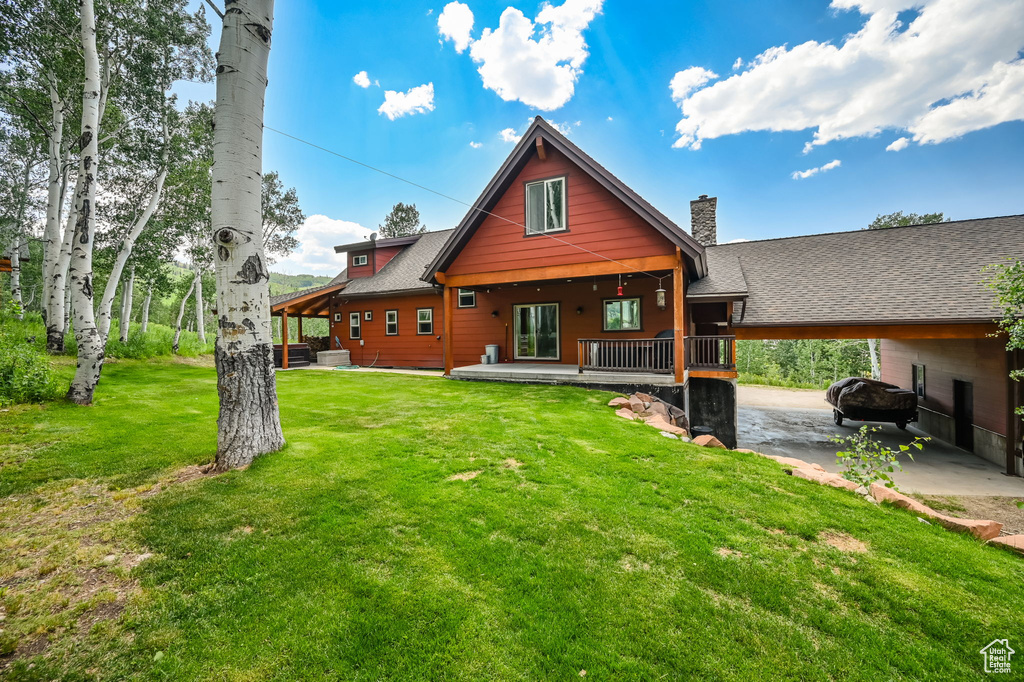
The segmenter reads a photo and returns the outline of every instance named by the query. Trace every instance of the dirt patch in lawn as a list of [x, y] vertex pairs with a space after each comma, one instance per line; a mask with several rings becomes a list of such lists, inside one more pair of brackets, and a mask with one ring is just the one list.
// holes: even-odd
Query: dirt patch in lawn
[[452, 475], [447, 478], [448, 481], [464, 481], [471, 480], [479, 475], [484, 472], [481, 470], [477, 470], [475, 471], [469, 471], [456, 474]]
[[513, 458], [507, 458], [503, 463], [504, 468], [511, 469], [518, 469], [525, 465], [521, 462], [520, 462]]
[[1024, 498], [1016, 497], [986, 496], [935, 496], [915, 495], [919, 500], [936, 510], [953, 517], [976, 519], [988, 519], [997, 521], [1003, 524], [1002, 533], [1006, 535], [1024, 534], [1024, 510], [1016, 505]]
[[742, 552], [728, 548], [723, 547], [716, 550], [717, 554], [722, 557], [731, 557], [744, 558], [748, 555]]
[[[115, 490], [101, 481], [67, 480], [46, 484], [33, 491], [0, 499], [0, 678], [17, 660], [41, 655], [56, 659], [107, 623], [112, 622], [141, 594], [141, 588], [131, 574], [134, 568], [154, 555], [136, 541], [127, 524], [142, 511], [142, 500], [172, 485], [185, 483], [208, 475], [205, 467], [187, 467], [157, 481], [129, 489]], [[117, 636], [109, 631], [104, 636]]]
[[826, 531], [819, 534], [819, 540], [843, 552], [860, 553], [864, 553], [868, 551], [867, 544], [846, 533]]

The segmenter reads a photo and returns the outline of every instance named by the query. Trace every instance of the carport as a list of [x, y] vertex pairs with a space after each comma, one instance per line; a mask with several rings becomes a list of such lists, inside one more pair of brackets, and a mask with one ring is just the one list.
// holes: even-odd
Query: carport
[[[920, 432], [955, 444], [999, 466], [1006, 475], [1024, 475], [1021, 421], [1014, 410], [1022, 404], [1021, 387], [1008, 378], [1011, 371], [1024, 365], [1020, 351], [1009, 353], [994, 321], [1000, 314], [984, 281], [984, 268], [1024, 253], [1024, 216], [1009, 216], [874, 230], [863, 230], [717, 245], [707, 248], [708, 267], [711, 273], [728, 273], [728, 277], [709, 277], [693, 284], [687, 296], [730, 299], [733, 311], [729, 332], [739, 340], [803, 339], [880, 339], [882, 380], [918, 392], [921, 420], [915, 425]], [[738, 442], [749, 441], [750, 421], [739, 420]]]

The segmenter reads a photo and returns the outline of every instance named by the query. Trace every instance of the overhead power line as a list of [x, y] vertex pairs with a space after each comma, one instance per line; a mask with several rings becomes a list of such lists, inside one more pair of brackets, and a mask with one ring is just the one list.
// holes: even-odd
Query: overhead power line
[[[266, 125], [264, 129], [347, 161], [464, 206], [473, 211], [479, 212], [527, 230], [526, 226], [518, 222], [416, 182], [302, 138]], [[665, 277], [660, 277], [584, 247], [546, 233], [536, 233], [558, 242], [650, 277], [661, 281]]]

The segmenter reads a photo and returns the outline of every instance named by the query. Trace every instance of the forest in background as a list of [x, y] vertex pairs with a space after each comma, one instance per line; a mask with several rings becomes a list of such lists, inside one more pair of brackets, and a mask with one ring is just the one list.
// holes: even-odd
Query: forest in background
[[740, 383], [769, 385], [783, 387], [824, 389], [837, 380], [851, 376], [871, 377], [871, 362], [868, 340], [755, 340], [751, 341], [737, 341], [737, 367]]

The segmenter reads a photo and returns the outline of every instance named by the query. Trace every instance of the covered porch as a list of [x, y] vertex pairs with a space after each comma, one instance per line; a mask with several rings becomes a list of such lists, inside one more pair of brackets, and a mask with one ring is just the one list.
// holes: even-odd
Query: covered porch
[[281, 343], [274, 345], [274, 366], [283, 369], [303, 367], [310, 365], [312, 356], [309, 343], [304, 343], [303, 320], [311, 318], [328, 319], [330, 314], [330, 299], [333, 294], [343, 289], [346, 283], [342, 282], [271, 297], [271, 316], [281, 318]]
[[672, 386], [676, 383], [674, 373], [658, 373], [646, 371], [625, 369], [613, 372], [601, 371], [581, 370], [578, 365], [555, 363], [521, 363], [478, 364], [455, 368], [448, 374], [453, 379], [532, 383], [571, 384], [632, 384], [652, 386]]

